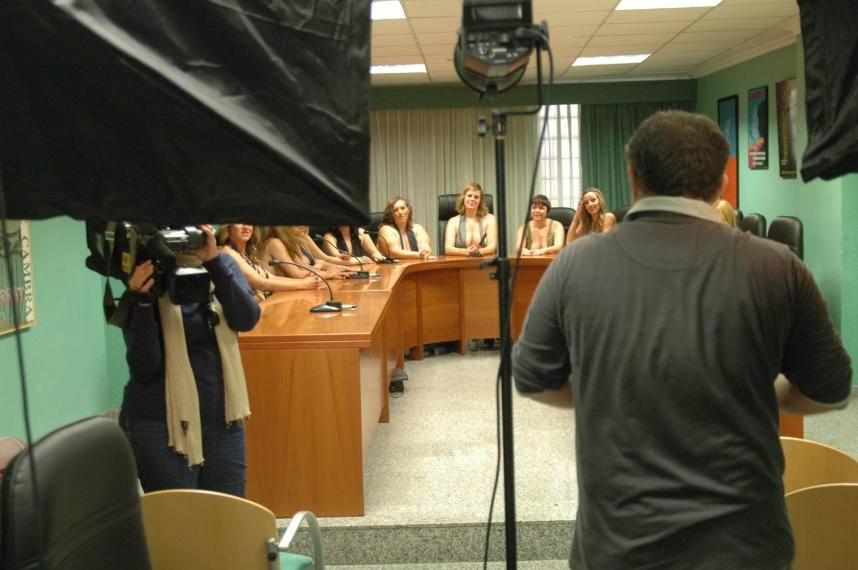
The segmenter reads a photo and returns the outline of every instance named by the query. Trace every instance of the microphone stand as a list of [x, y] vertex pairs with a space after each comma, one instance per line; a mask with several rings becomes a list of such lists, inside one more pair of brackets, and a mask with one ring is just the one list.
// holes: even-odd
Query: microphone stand
[[312, 269], [293, 262], [275, 259], [271, 259], [268, 263], [269, 266], [274, 266], [282, 264], [288, 265], [292, 265], [311, 272], [315, 274], [324, 282], [328, 289], [330, 298], [327, 302], [315, 306], [310, 309], [310, 313], [329, 312], [341, 312], [343, 308], [342, 302], [334, 300], [332, 289], [327, 279], [323, 277], [320, 273]]
[[381, 234], [380, 230], [364, 230], [371, 235], [375, 234], [382, 240], [385, 242], [386, 247], [388, 255], [382, 260], [376, 263], [383, 264], [390, 264], [399, 263], [399, 261], [393, 258], [389, 257], [390, 247], [385, 237]]
[[348, 279], [368, 279], [370, 276], [368, 271], [364, 270], [363, 265], [359, 257], [344, 249], [339, 248], [336, 244], [326, 239], [321, 234], [314, 234], [314, 238], [325, 242], [331, 245], [338, 251], [347, 254], [357, 260], [360, 268], [360, 270], [346, 277]]

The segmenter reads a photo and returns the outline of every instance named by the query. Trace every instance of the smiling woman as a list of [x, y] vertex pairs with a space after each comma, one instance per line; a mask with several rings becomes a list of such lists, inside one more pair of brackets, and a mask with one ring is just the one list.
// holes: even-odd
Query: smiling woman
[[413, 222], [413, 211], [407, 199], [401, 196], [396, 196], [389, 201], [385, 209], [379, 233], [381, 239], [377, 245], [380, 251], [393, 258], [408, 258], [433, 259], [429, 235], [422, 226]]
[[570, 243], [576, 239], [592, 232], [600, 233], [609, 231], [616, 225], [616, 219], [613, 213], [607, 212], [606, 202], [602, 193], [598, 188], [591, 187], [586, 189], [580, 201], [574, 218], [566, 237], [566, 244]]
[[488, 208], [483, 198], [484, 194], [482, 188], [479, 184], [472, 182], [462, 190], [456, 202], [456, 210], [458, 214], [450, 219], [446, 228], [444, 254], [451, 255], [479, 257], [496, 253], [497, 247], [497, 228], [494, 216], [488, 212]]

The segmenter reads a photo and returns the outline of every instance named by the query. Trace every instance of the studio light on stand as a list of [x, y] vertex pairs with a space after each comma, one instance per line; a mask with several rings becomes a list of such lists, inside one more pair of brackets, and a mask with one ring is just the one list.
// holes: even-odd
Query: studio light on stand
[[493, 276], [498, 282], [499, 289], [501, 410], [503, 459], [506, 553], [507, 569], [517, 568], [514, 478], [512, 404], [511, 333], [510, 325], [511, 289], [510, 263], [507, 257], [507, 242], [505, 184], [505, 160], [506, 118], [511, 115], [529, 115], [537, 113], [542, 107], [542, 71], [541, 60], [543, 48], [549, 50], [547, 23], [532, 24], [532, 0], [464, 0], [462, 23], [453, 58], [456, 70], [461, 80], [484, 100], [512, 88], [523, 78], [532, 53], [536, 49], [538, 106], [531, 111], [509, 112], [493, 109], [491, 125], [481, 118], [476, 131], [480, 137], [485, 136], [490, 129], [495, 139], [496, 183], [498, 239], [497, 257], [482, 264], [497, 266]]

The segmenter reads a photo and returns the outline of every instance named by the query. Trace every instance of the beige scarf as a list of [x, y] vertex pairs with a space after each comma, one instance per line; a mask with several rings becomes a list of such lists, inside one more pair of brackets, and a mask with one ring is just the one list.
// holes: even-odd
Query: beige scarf
[[[189, 360], [184, 330], [181, 306], [170, 303], [169, 296], [165, 294], [159, 298], [158, 303], [164, 342], [165, 364], [166, 413], [170, 448], [186, 456], [190, 467], [204, 462], [199, 401], [194, 374]], [[225, 398], [225, 425], [237, 421], [242, 421], [250, 417], [250, 411], [245, 379], [238, 346], [237, 333], [228, 327], [220, 302], [213, 296], [213, 308], [219, 318], [215, 333], [222, 364]], [[184, 266], [200, 266], [202, 262], [197, 257], [178, 254], [178, 263]]]

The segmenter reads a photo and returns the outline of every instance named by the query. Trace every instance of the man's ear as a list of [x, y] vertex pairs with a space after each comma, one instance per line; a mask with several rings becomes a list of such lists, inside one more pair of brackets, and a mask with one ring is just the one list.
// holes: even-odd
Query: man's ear
[[641, 189], [639, 180], [637, 172], [630, 166], [627, 168], [627, 172], [632, 191], [632, 204], [634, 204], [643, 197], [643, 192]]

